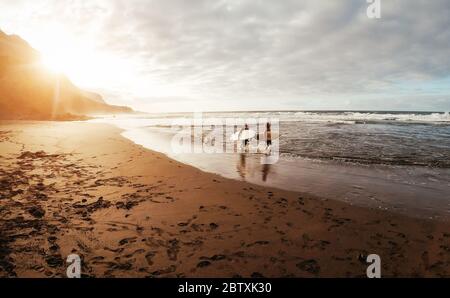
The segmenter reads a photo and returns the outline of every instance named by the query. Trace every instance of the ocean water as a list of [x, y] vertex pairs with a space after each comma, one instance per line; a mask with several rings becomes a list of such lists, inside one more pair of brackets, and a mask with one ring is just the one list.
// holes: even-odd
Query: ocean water
[[[127, 116], [110, 118], [104, 117], [90, 121], [111, 123], [123, 129], [123, 135], [134, 142], [150, 149], [162, 152], [179, 161], [230, 178], [243, 180], [253, 183], [309, 193], [325, 198], [341, 200], [352, 204], [396, 211], [414, 216], [439, 218], [450, 221], [450, 117], [449, 113], [412, 112], [298, 111], [279, 111], [255, 112], [225, 112], [203, 113], [202, 118], [213, 119], [196, 134], [193, 130], [185, 130], [195, 138], [201, 139], [200, 146], [211, 131], [214, 121], [221, 125], [226, 118], [238, 118], [245, 122], [249, 119], [278, 119], [279, 162], [272, 165], [261, 165], [259, 154], [234, 152], [230, 154], [180, 153], [174, 152], [171, 143], [173, 136], [180, 131], [171, 126], [178, 119], [190, 119], [195, 115], [191, 113], [154, 114]], [[232, 142], [226, 136], [227, 142]]]
[[331, 160], [364, 164], [409, 165], [450, 168], [450, 122], [414, 122], [402, 120], [394, 120], [390, 116], [387, 120], [358, 120], [328, 121], [318, 122], [313, 120], [309, 121], [287, 121], [281, 123], [282, 138], [280, 138], [280, 147], [282, 156], [301, 157], [326, 160]]

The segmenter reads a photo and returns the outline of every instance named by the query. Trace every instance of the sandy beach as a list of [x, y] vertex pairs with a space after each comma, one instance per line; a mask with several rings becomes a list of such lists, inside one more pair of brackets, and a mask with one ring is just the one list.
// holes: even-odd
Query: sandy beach
[[66, 277], [66, 257], [73, 253], [80, 255], [83, 261], [82, 272], [83, 277], [351, 277], [366, 277], [366, 255], [374, 253], [381, 257], [383, 277], [450, 277], [450, 223], [409, 217], [380, 210], [351, 206], [345, 203], [304, 194], [259, 186], [206, 173], [134, 144], [120, 135], [121, 130], [110, 125], [79, 122], [16, 122], [0, 122], [0, 277]]

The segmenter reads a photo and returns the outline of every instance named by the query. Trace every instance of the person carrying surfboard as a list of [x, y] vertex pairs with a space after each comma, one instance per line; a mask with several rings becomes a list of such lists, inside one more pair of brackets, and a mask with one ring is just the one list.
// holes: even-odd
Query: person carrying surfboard
[[268, 151], [272, 144], [272, 138], [271, 125], [268, 121], [266, 124], [266, 130], [265, 134], [266, 140], [266, 151], [267, 149]]
[[[243, 140], [243, 145], [246, 151], [247, 151], [249, 143], [249, 139], [247, 138]], [[241, 130], [241, 132], [247, 130], [248, 132], [249, 128], [249, 127], [247, 123], [246, 123], [243, 130]]]
[[233, 134], [230, 138], [230, 140], [235, 142], [240, 141], [241, 141], [241, 148], [244, 148], [247, 152], [250, 145], [250, 140], [256, 136], [256, 132], [250, 129], [248, 124], [245, 124], [243, 128]]
[[272, 140], [271, 125], [268, 121], [266, 124], [266, 143], [267, 147], [271, 146], [272, 144]]

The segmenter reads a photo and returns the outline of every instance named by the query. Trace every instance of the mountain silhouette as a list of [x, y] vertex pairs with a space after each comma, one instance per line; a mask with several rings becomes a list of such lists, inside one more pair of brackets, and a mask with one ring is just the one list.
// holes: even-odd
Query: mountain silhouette
[[31, 47], [28, 43], [18, 36], [14, 35], [8, 35], [0, 30], [0, 119], [56, 120], [70, 120], [84, 118], [90, 115], [104, 114], [130, 113], [134, 111], [129, 107], [109, 105], [102, 99], [101, 95], [83, 90], [77, 87], [65, 76], [61, 74], [55, 74], [45, 69], [41, 62], [40, 53]]

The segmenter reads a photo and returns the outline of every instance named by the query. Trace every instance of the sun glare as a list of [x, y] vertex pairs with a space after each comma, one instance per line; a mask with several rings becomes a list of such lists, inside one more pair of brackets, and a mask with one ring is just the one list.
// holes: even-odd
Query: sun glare
[[48, 54], [43, 54], [43, 56], [42, 61], [44, 66], [50, 71], [54, 73], [60, 74], [66, 72], [66, 70], [64, 66], [64, 60], [59, 57], [54, 55]]
[[48, 43], [41, 47], [40, 51], [42, 55], [42, 60], [43, 64], [49, 71], [60, 74], [64, 74], [68, 76], [73, 80], [79, 83], [84, 83], [93, 79], [95, 79], [94, 75], [108, 75], [100, 66], [101, 57], [94, 51], [71, 44], [67, 43]]
[[[107, 49], [100, 49], [95, 46], [95, 42], [87, 36], [78, 36], [72, 35], [61, 28], [53, 27], [50, 29], [29, 33], [31, 43], [41, 54], [41, 63], [50, 73], [65, 75], [77, 86], [94, 90], [102, 89], [107, 90], [126, 90], [129, 97], [145, 97], [150, 95], [157, 97], [173, 96], [174, 92], [174, 87], [163, 80], [149, 76], [144, 76], [139, 73], [140, 64], [135, 62], [132, 56], [122, 56]], [[189, 90], [185, 89], [183, 84], [178, 84], [176, 89], [178, 93], [189, 94]]]
[[41, 32], [32, 36], [32, 44], [41, 54], [42, 59], [41, 62], [44, 67], [53, 73], [63, 74], [68, 76], [75, 84], [84, 87], [93, 87], [115, 85], [125, 82], [132, 82], [135, 75], [132, 67], [127, 59], [121, 59], [111, 53], [97, 50], [89, 39], [83, 40], [71, 36], [65, 32], [55, 31], [49, 30], [46, 35]]

